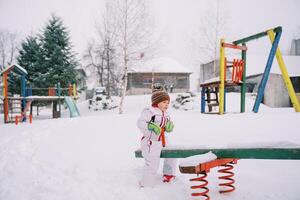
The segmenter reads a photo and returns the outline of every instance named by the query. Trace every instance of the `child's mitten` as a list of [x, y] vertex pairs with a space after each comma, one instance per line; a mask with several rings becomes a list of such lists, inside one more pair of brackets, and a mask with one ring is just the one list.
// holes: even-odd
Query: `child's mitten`
[[172, 132], [174, 127], [174, 123], [172, 121], [168, 121], [165, 126], [165, 131], [168, 132]]
[[148, 125], [148, 130], [152, 131], [157, 135], [159, 135], [161, 132], [161, 127], [158, 125], [152, 122], [149, 122]]

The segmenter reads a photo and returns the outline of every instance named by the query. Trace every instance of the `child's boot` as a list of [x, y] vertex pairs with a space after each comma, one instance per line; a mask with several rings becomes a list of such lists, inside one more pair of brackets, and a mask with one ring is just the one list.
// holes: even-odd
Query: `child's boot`
[[163, 175], [163, 181], [164, 183], [168, 183], [174, 180], [175, 178], [175, 176], [171, 175]]

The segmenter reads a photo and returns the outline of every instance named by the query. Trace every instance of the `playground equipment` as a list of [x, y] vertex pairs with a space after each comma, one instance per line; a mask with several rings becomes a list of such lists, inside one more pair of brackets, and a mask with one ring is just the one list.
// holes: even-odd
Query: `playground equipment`
[[[25, 99], [11, 99], [11, 102], [8, 96], [8, 82], [11, 81], [8, 76], [15, 74], [21, 77], [21, 96], [25, 98], [26, 92], [26, 81], [27, 71], [23, 68], [20, 66], [15, 64], [8, 67], [1, 72], [1, 74], [3, 77], [3, 94], [4, 100], [3, 106], [4, 106], [3, 110], [4, 112], [4, 119], [5, 123], [7, 123], [12, 120], [9, 120], [9, 103], [11, 106], [11, 113], [16, 115], [10, 117], [13, 118], [14, 116], [16, 121], [18, 121], [19, 116], [21, 121], [27, 120], [26, 119], [26, 112], [27, 110], [30, 106], [32, 101], [27, 101], [27, 103]], [[17, 108], [16, 106], [13, 108], [14, 104], [15, 105], [20, 105]]]
[[[282, 56], [281, 52], [278, 46], [280, 39], [282, 31], [282, 27], [278, 27], [238, 40], [234, 41], [233, 44], [225, 43], [224, 39], [221, 39], [220, 44], [220, 77], [218, 81], [212, 81], [200, 84], [201, 90], [201, 113], [205, 113], [205, 105], [207, 101], [208, 103], [209, 111], [211, 111], [213, 106], [219, 106], [219, 114], [224, 114], [226, 107], [225, 108], [226, 87], [235, 86], [241, 86], [241, 98], [240, 113], [245, 112], [245, 105], [246, 83], [246, 54], [247, 50], [246, 43], [251, 41], [265, 36], [269, 36], [272, 46], [268, 58], [261, 82], [260, 82], [257, 95], [254, 106], [252, 110], [255, 114], [258, 112], [260, 103], [262, 102], [264, 92], [271, 68], [275, 55], [278, 63], [293, 106], [296, 112], [300, 112], [300, 106], [294, 89], [290, 79], [285, 65]], [[228, 62], [225, 56], [225, 48], [237, 49], [241, 51], [241, 59], [236, 59], [232, 62]], [[233, 67], [231, 80], [226, 79], [226, 68]], [[211, 99], [210, 94], [214, 93], [216, 97], [215, 99]], [[240, 43], [243, 46], [239, 46]], [[231, 64], [233, 65], [226, 65]]]
[[[79, 113], [75, 103], [75, 102], [68, 100], [65, 99], [71, 96], [74, 100], [78, 98], [76, 90], [76, 84], [69, 84], [68, 88], [62, 88], [60, 87], [60, 83], [59, 83], [54, 86], [56, 87], [42, 88], [28, 88], [27, 90], [27, 94], [29, 96], [25, 98], [30, 99], [32, 99], [39, 102], [51, 102], [52, 104], [52, 117], [55, 118], [59, 118], [61, 115], [61, 105], [63, 100], [65, 104], [66, 104], [69, 109], [70, 113], [70, 117], [75, 117], [79, 116]], [[42, 91], [45, 96], [40, 96], [32, 95], [33, 91], [40, 92]], [[76, 107], [77, 112], [75, 115], [74, 112], [74, 107]]]
[[66, 104], [69, 109], [70, 113], [70, 117], [76, 117], [80, 116], [79, 111], [74, 101], [71, 97], [67, 97], [66, 95], [65, 100], [64, 98]]
[[[166, 147], [162, 149], [160, 157], [163, 158], [185, 158], [191, 156], [202, 154], [212, 151], [218, 158], [226, 158], [247, 159], [272, 159], [295, 160], [300, 160], [300, 148], [228, 148], [210, 149], [206, 148], [198, 149], [183, 149], [179, 147], [173, 146], [172, 148]], [[140, 149], [135, 151], [135, 157], [142, 158], [142, 153]]]
[[234, 169], [233, 164], [237, 164], [237, 159], [227, 158], [223, 158], [225, 159], [210, 159], [209, 161], [205, 162], [199, 161], [199, 164], [193, 165], [189, 164], [188, 166], [179, 164], [179, 168], [180, 172], [184, 174], [196, 174], [197, 176], [198, 177], [189, 179], [193, 185], [194, 182], [198, 185], [195, 185], [189, 186], [192, 190], [192, 192], [191, 196], [201, 197], [205, 197], [206, 200], [210, 199], [209, 194], [208, 196], [209, 190], [207, 186], [209, 182], [206, 180], [207, 174], [211, 171], [209, 170], [215, 167], [223, 167], [217, 171], [222, 175], [218, 178], [223, 182], [218, 185], [222, 187], [219, 192], [222, 193], [227, 193], [232, 192], [236, 189], [234, 185], [235, 181], [233, 178], [234, 176], [233, 167]]
[[[27, 71], [23, 68], [17, 64], [13, 64], [2, 71], [0, 75], [3, 75], [3, 93], [4, 121], [5, 123], [14, 122], [16, 123], [25, 121], [28, 117], [31, 124], [32, 120], [32, 110], [33, 102], [51, 102], [53, 106], [52, 113], [53, 118], [60, 117], [61, 109], [61, 101], [64, 99], [69, 109], [73, 109], [77, 105], [72, 105], [69, 100], [66, 100], [66, 96], [62, 96], [62, 92], [66, 91], [68, 94], [74, 98], [77, 98], [76, 88], [75, 84], [71, 85], [67, 88], [61, 88], [59, 82], [55, 88], [26, 88], [26, 81]], [[9, 96], [9, 91], [8, 82], [15, 84], [12, 80], [13, 75], [17, 75], [21, 77], [21, 96]], [[45, 96], [33, 96], [33, 91], [41, 91], [46, 89], [47, 93]], [[71, 117], [79, 116], [79, 112], [77, 111], [76, 115], [70, 110]], [[30, 110], [29, 116], [25, 114]]]
[[[194, 156], [211, 152], [216, 155], [217, 159], [198, 164], [194, 166], [179, 166], [180, 172], [186, 174], [197, 174], [197, 177], [189, 180], [193, 183], [198, 183], [200, 184], [191, 186], [192, 192], [191, 196], [205, 197], [209, 199], [208, 191], [209, 192], [207, 187], [208, 183], [206, 179], [207, 175], [211, 168], [218, 167], [222, 167], [217, 171], [222, 174], [219, 178], [222, 182], [218, 185], [223, 188], [219, 193], [226, 193], [231, 192], [235, 190], [233, 177], [234, 173], [232, 172], [233, 168], [233, 164], [237, 164], [237, 159], [273, 159], [296, 160], [300, 160], [300, 148], [247, 148], [215, 149], [184, 149], [181, 147], [174, 146], [170, 148], [166, 147], [162, 149], [160, 157], [163, 158], [187, 158], [191, 156]], [[135, 151], [135, 157], [142, 158], [142, 153], [140, 149]], [[197, 193], [196, 190], [200, 190]]]

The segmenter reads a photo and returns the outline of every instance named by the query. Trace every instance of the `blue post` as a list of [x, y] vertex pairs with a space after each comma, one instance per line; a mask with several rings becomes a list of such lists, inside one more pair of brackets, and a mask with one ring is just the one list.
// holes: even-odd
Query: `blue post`
[[206, 91], [205, 87], [202, 87], [201, 92], [201, 113], [205, 113], [205, 91]]
[[30, 85], [27, 89], [26, 97], [27, 96], [32, 96], [32, 87]]
[[264, 73], [258, 89], [258, 91], [254, 106], [252, 110], [253, 112], [257, 113], [264, 94], [264, 92], [266, 85], [270, 72], [271, 68], [276, 52], [278, 46], [282, 31], [278, 31], [276, 34], [276, 36], [271, 48], [270, 52]]
[[[21, 108], [22, 112], [24, 111], [26, 104], [26, 99], [25, 101], [26, 93], [26, 80], [25, 75], [22, 75], [21, 78], [21, 96], [25, 98], [22, 99]], [[26, 121], [26, 116], [24, 116], [23, 119], [23, 121]]]
[[61, 87], [59, 82], [57, 85], [56, 83], [56, 96], [59, 96], [60, 98], [61, 94]]

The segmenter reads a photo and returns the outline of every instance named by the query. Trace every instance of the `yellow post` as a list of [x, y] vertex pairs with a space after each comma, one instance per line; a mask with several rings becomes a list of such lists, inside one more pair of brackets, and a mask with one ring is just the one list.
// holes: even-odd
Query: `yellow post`
[[220, 42], [220, 78], [219, 95], [219, 113], [220, 115], [224, 114], [224, 100], [225, 82], [224, 77], [225, 73], [224, 68], [225, 63], [224, 62], [225, 54], [225, 50], [223, 46], [224, 40], [225, 39], [221, 39]]
[[[280, 68], [284, 81], [288, 91], [289, 95], [291, 99], [291, 101], [296, 112], [300, 112], [300, 105], [295, 92], [289, 76], [284, 62], [282, 56], [281, 52], [279, 48], [279, 46], [276, 51], [276, 58]], [[267, 31], [269, 37], [272, 43], [274, 43], [273, 42], [275, 38], [274, 32], [272, 29]]]
[[73, 96], [76, 97], [77, 96], [76, 89], [76, 84], [74, 82], [73, 87]]

